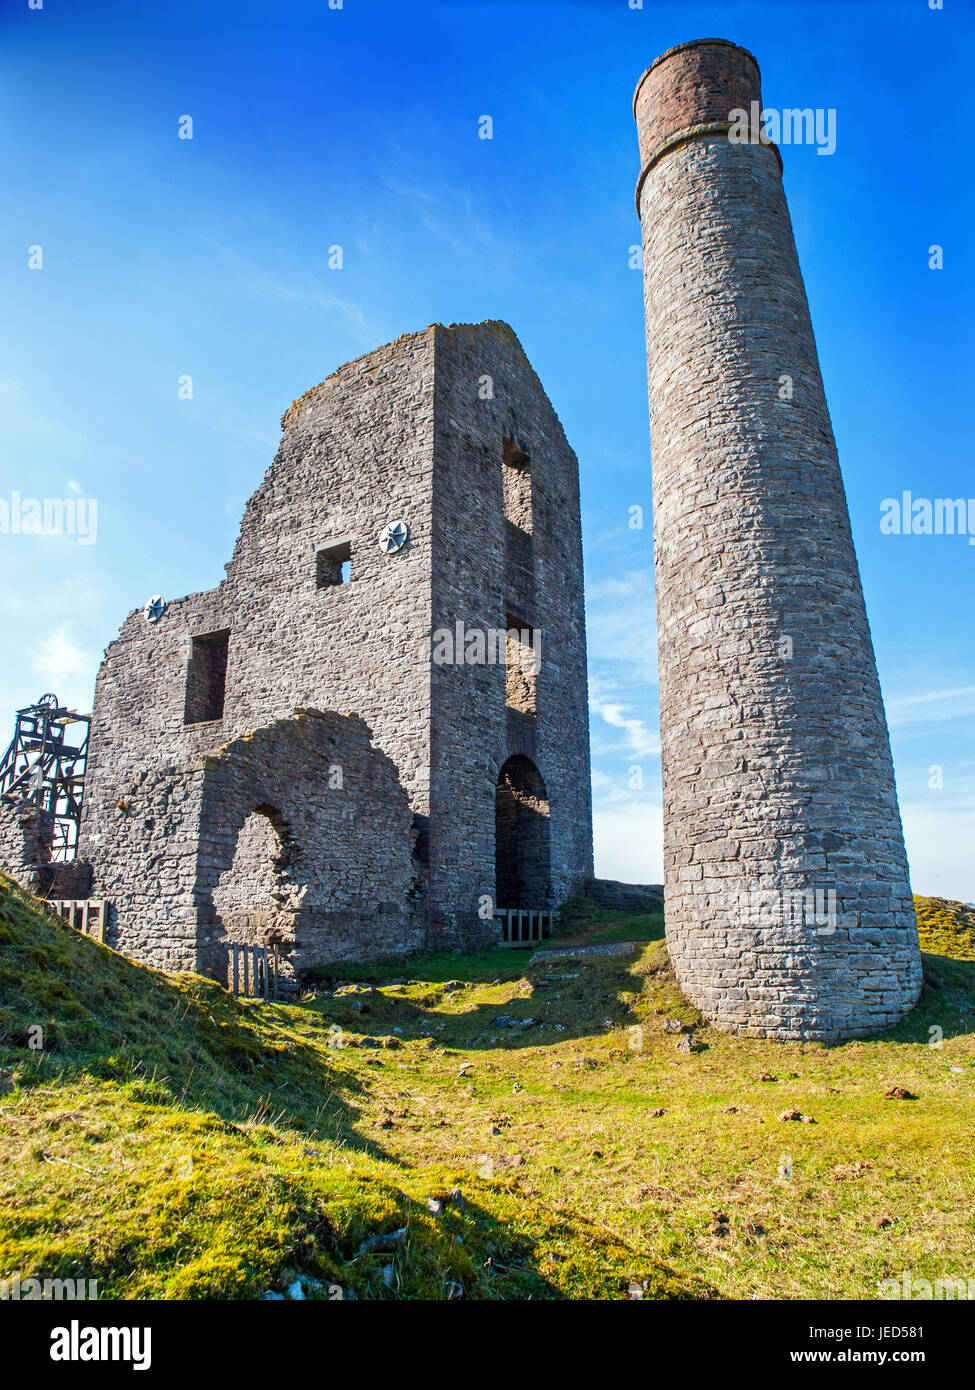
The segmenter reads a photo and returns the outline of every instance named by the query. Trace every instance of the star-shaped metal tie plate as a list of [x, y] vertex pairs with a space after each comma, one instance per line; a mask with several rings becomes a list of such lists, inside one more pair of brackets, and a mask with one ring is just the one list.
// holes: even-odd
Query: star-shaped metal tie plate
[[158, 595], [154, 595], [147, 602], [144, 609], [144, 616], [147, 621], [151, 623], [157, 622], [163, 615], [167, 606], [162, 597]]
[[409, 527], [404, 521], [400, 520], [388, 524], [380, 533], [378, 537], [378, 543], [381, 549], [387, 554], [393, 554], [403, 549], [407, 542], [410, 534]]

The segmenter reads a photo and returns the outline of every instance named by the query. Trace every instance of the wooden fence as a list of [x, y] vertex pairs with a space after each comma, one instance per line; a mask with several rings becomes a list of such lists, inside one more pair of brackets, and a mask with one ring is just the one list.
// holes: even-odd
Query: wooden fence
[[271, 947], [229, 942], [231, 985], [234, 996], [256, 998], [266, 1000], [278, 998], [278, 945]]
[[47, 900], [46, 904], [49, 909], [75, 929], [103, 943], [105, 939], [107, 912], [107, 905], [104, 900], [85, 899], [81, 900]]
[[531, 947], [550, 935], [554, 913], [549, 909], [508, 909], [494, 908], [494, 918], [500, 922], [502, 937], [500, 945], [507, 947]]

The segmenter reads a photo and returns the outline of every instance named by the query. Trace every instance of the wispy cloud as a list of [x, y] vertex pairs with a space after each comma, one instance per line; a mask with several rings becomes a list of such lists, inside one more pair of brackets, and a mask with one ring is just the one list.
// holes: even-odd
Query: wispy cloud
[[[590, 655], [590, 703], [593, 767], [593, 793], [597, 872], [603, 876], [638, 882], [660, 881], [662, 815], [658, 793], [660, 743], [656, 725], [656, 629], [649, 569], [622, 566], [614, 572], [602, 574], [587, 587], [587, 627]], [[618, 543], [622, 551], [629, 538], [621, 533]]]
[[939, 722], [967, 717], [975, 714], [975, 686], [963, 686], [950, 689], [944, 689], [888, 698], [885, 703], [890, 726]]
[[313, 276], [305, 276], [290, 280], [268, 273], [267, 268], [235, 247], [211, 239], [207, 244], [215, 257], [226, 269], [237, 294], [280, 304], [288, 304], [322, 313], [327, 317], [331, 325], [368, 349], [385, 340], [386, 326], [372, 321], [360, 303], [335, 292], [337, 283], [343, 279], [343, 272], [333, 271], [324, 279]]
[[3, 654], [5, 659], [0, 666], [0, 736], [10, 722], [13, 710], [24, 707], [48, 690], [70, 705], [86, 711], [91, 709], [94, 680], [105, 638], [104, 614], [106, 595], [101, 579], [83, 571], [71, 571], [57, 582], [36, 581], [26, 585], [19, 575], [17, 557], [0, 552], [0, 621], [5, 631]]
[[[481, 276], [487, 266], [490, 270], [491, 280], [496, 292], [501, 284], [516, 280], [525, 257], [525, 242], [498, 234], [495, 224], [476, 214], [472, 189], [439, 178], [434, 188], [415, 179], [407, 182], [394, 176], [382, 175], [382, 182], [394, 198], [398, 217], [411, 216], [436, 240], [450, 248], [460, 265], [473, 266]], [[529, 287], [519, 279], [520, 289], [525, 290]]]
[[905, 697], [894, 697], [889, 703], [896, 706], [903, 706], [914, 705], [955, 698], [961, 696], [968, 696], [975, 695], [975, 686], [968, 686], [955, 689], [929, 692], [923, 694]]
[[39, 640], [32, 657], [32, 670], [46, 691], [51, 690], [72, 707], [90, 705], [91, 691], [98, 665], [98, 651], [81, 647], [64, 626], [49, 632]]
[[[48, 413], [23, 380], [14, 377], [0, 379], [0, 419], [2, 423], [2, 434], [10, 451], [18, 449], [23, 442], [30, 445], [30, 458], [36, 458], [39, 451], [66, 456], [75, 461], [92, 455], [91, 443], [85, 434]], [[7, 463], [11, 468], [16, 461], [12, 456]]]
[[636, 756], [650, 756], [660, 754], [660, 741], [656, 731], [648, 728], [644, 720], [628, 713], [624, 705], [602, 699], [597, 693], [590, 698], [590, 711], [610, 727], [622, 731], [625, 737], [625, 745]]
[[246, 279], [244, 290], [253, 296], [301, 306], [320, 311], [339, 322], [340, 326], [353, 337], [370, 347], [382, 340], [384, 330], [371, 321], [360, 304], [335, 294], [318, 282], [310, 280], [302, 284], [290, 284], [256, 271]]
[[611, 663], [617, 680], [645, 688], [655, 686], [657, 679], [656, 626], [653, 592], [648, 570], [640, 568], [601, 578], [589, 584], [586, 591], [587, 633], [590, 659], [594, 666], [601, 662]]

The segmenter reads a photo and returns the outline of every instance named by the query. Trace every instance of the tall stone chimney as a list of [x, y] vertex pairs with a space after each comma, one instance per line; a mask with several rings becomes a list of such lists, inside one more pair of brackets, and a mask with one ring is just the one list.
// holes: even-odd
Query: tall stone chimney
[[681, 44], [659, 56], [638, 82], [634, 102], [642, 162], [636, 201], [642, 227], [652, 457], [661, 713], [667, 939], [678, 978], [687, 995], [721, 1030], [773, 1038], [834, 1040], [876, 1032], [897, 1023], [916, 1001], [922, 982], [918, 940], [886, 723], [840, 472], [783, 185], [779, 151], [753, 128], [743, 141], [735, 111], [761, 111], [760, 70], [751, 54], [726, 40], [710, 39]]

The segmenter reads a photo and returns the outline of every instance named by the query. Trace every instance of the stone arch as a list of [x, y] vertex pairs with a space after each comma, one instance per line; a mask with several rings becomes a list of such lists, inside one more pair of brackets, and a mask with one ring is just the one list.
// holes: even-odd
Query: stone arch
[[[264, 944], [263, 930], [279, 931], [282, 977], [335, 961], [375, 959], [414, 951], [423, 945], [426, 911], [426, 878], [412, 852], [416, 833], [409, 799], [392, 758], [372, 744], [369, 728], [358, 715], [303, 709], [189, 758], [186, 763], [142, 771], [118, 799], [111, 833], [93, 859], [99, 896], [114, 904], [111, 941], [119, 950], [166, 970], [195, 970], [226, 981], [229, 943]], [[262, 865], [249, 903], [240, 892], [249, 855]], [[250, 906], [264, 916], [262, 922], [227, 921]]]
[[533, 761], [523, 754], [514, 754], [506, 760], [498, 774], [495, 799], [495, 837], [496, 905], [500, 908], [536, 908], [550, 905], [551, 891], [550, 806], [544, 779]]

